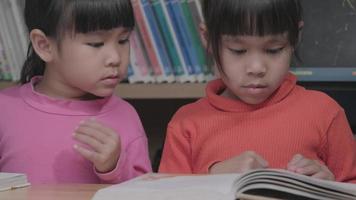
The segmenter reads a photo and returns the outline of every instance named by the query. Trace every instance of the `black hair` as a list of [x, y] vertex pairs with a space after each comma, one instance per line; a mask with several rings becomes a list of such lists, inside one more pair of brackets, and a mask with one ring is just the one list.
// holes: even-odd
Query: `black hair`
[[[34, 29], [40, 29], [46, 36], [60, 41], [62, 36], [68, 31], [72, 31], [72, 33], [86, 33], [101, 30], [109, 30], [118, 27], [124, 27], [132, 30], [135, 24], [132, 6], [130, 0], [26, 0], [24, 13], [26, 25], [29, 33]], [[45, 62], [36, 54], [30, 42], [27, 53], [27, 57], [22, 68], [20, 82], [23, 84], [29, 82], [32, 77], [38, 75], [43, 75], [45, 68]]]
[[[288, 39], [291, 45], [296, 48], [299, 42], [300, 32], [299, 22], [302, 21], [302, 8], [299, 0], [202, 0], [202, 9], [206, 27], [207, 29], [207, 34], [206, 36], [208, 49], [210, 49], [219, 70], [222, 71], [220, 55], [222, 36], [225, 35], [239, 36], [246, 35], [261, 36], [288, 33]], [[295, 55], [299, 58], [297, 54]]]

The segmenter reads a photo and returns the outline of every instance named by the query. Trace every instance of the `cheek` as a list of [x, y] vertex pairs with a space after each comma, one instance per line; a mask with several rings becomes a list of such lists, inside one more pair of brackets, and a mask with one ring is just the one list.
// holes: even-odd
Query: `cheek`
[[128, 45], [128, 47], [123, 49], [120, 53], [122, 61], [122, 63], [128, 64], [129, 62], [131, 51], [130, 52], [130, 48]]

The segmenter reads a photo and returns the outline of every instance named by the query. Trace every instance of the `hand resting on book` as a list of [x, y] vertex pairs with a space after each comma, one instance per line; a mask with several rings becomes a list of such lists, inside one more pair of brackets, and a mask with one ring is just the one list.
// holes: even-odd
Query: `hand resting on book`
[[[247, 151], [239, 155], [223, 161], [215, 163], [210, 167], [209, 173], [213, 174], [224, 173], [242, 173], [246, 172], [250, 170], [268, 168], [268, 162], [260, 155], [255, 152], [251, 151]], [[335, 178], [334, 174], [328, 169], [328, 167], [318, 161], [307, 158], [300, 154], [295, 154], [286, 167], [286, 170], [299, 174], [309, 176], [320, 179], [329, 180], [333, 181]]]
[[227, 160], [219, 162], [216, 163], [211, 166], [209, 171], [211, 174], [226, 173], [243, 173], [250, 170], [257, 169], [267, 168], [268, 167], [268, 163], [263, 157], [252, 151], [246, 151], [246, 152]]
[[288, 164], [287, 169], [287, 170], [300, 174], [309, 176], [320, 179], [335, 181], [335, 177], [333, 173], [329, 170], [327, 166], [323, 164], [318, 161], [306, 158], [302, 155], [300, 154], [296, 154], [291, 160]]

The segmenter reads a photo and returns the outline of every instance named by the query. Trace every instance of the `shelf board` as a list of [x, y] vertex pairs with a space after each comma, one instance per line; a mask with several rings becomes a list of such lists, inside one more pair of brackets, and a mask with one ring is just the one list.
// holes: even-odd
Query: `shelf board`
[[166, 84], [121, 84], [117, 87], [116, 92], [120, 96], [124, 98], [133, 99], [172, 99], [176, 98], [180, 99], [185, 98], [199, 98], [205, 95], [205, 83], [176, 83], [170, 84]]
[[[205, 83], [189, 83], [155, 84], [132, 84], [122, 83], [117, 86], [115, 93], [123, 98], [128, 99], [174, 99], [195, 98], [199, 98], [205, 96]], [[0, 90], [14, 85], [17, 83], [0, 81]]]
[[16, 85], [16, 83], [15, 82], [5, 81], [0, 81], [0, 90], [4, 89], [8, 87]]

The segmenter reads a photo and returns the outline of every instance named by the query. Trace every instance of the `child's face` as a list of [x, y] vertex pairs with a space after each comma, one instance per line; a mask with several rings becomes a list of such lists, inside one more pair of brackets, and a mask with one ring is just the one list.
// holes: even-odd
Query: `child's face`
[[65, 98], [80, 98], [89, 94], [101, 97], [110, 96], [113, 92], [115, 87], [120, 81], [126, 77], [129, 60], [129, 52], [130, 46], [128, 41], [130, 32], [124, 28], [117, 28], [107, 31], [101, 31], [83, 34], [78, 33], [73, 36], [69, 34], [65, 35], [60, 44], [60, 48], [56, 52], [53, 61], [47, 64], [46, 70], [50, 70], [52, 85], [56, 85], [58, 92], [65, 91], [60, 94], [54, 94], [57, 96], [61, 96]]
[[223, 80], [227, 86], [227, 90], [222, 94], [229, 97], [239, 99], [249, 104], [259, 104], [266, 100], [280, 85], [286, 76], [289, 70], [290, 62], [293, 50], [288, 40], [287, 34], [275, 35], [259, 37], [260, 36], [224, 36], [222, 40], [221, 59], [222, 70], [226, 73], [221, 75]]

